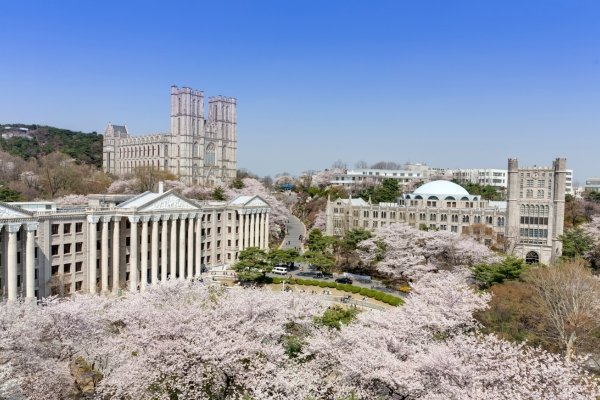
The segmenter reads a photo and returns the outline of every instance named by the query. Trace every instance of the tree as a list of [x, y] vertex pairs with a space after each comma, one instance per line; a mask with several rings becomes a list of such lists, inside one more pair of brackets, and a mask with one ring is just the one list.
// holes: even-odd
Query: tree
[[594, 244], [593, 238], [580, 228], [574, 228], [566, 231], [559, 238], [563, 244], [562, 256], [565, 258], [571, 258], [582, 257], [588, 253], [593, 248]]
[[223, 201], [227, 200], [227, 197], [226, 196], [223, 188], [219, 186], [215, 187], [212, 193], [212, 199], [215, 200], [219, 201]]
[[367, 201], [370, 199], [373, 203], [388, 202], [395, 203], [400, 195], [400, 191], [398, 185], [398, 180], [390, 178], [385, 178], [379, 186], [375, 186], [367, 188], [367, 189], [359, 194], [360, 197]]
[[315, 266], [322, 272], [327, 273], [331, 272], [335, 264], [335, 259], [332, 254], [316, 251], [310, 250], [305, 252], [302, 256], [302, 260], [307, 263]]
[[22, 201], [24, 200], [23, 196], [19, 192], [12, 190], [4, 185], [5, 184], [0, 184], [0, 201], [5, 202], [13, 202]]
[[266, 273], [271, 271], [272, 267], [271, 263], [266, 252], [258, 247], [248, 247], [240, 252], [239, 255], [238, 262], [234, 264], [233, 268], [237, 273], [238, 280], [247, 281], [257, 280], [264, 277]]
[[336, 240], [336, 239], [330, 236], [326, 236], [318, 229], [313, 229], [309, 234], [307, 242], [308, 249], [312, 251], [324, 253], [327, 252], [331, 254], [333, 251], [333, 246]]
[[582, 371], [578, 364], [541, 351], [510, 343], [479, 332], [473, 313], [485, 307], [490, 296], [474, 292], [465, 281], [462, 273], [443, 271], [425, 276], [415, 285], [404, 306], [391, 308], [384, 311], [366, 310], [357, 314], [329, 308], [312, 296], [261, 290], [219, 290], [201, 283], [175, 280], [159, 284], [142, 293], [127, 293], [120, 297], [76, 295], [69, 300], [47, 299], [42, 306], [19, 302], [0, 304], [0, 395], [9, 398], [63, 399], [74, 398], [174, 399], [179, 398], [217, 399], [362, 399], [534, 399], [580, 400], [595, 398], [600, 394], [597, 382]]
[[580, 260], [573, 260], [550, 267], [540, 267], [529, 270], [525, 280], [534, 288], [537, 295], [534, 299], [540, 314], [547, 322], [548, 329], [545, 333], [548, 338], [555, 340], [563, 351], [567, 360], [572, 359], [580, 347], [586, 344], [591, 338], [600, 334], [600, 283], [597, 278], [592, 275], [590, 269]]
[[524, 260], [511, 256], [507, 256], [500, 262], [488, 264], [484, 263], [475, 265], [472, 269], [474, 278], [480, 283], [480, 287], [485, 289], [490, 287], [495, 284], [503, 283], [506, 280], [517, 280], [526, 269], [527, 265]]
[[297, 261], [299, 257], [298, 251], [294, 249], [271, 249], [267, 255], [267, 257], [271, 264], [275, 264], [280, 263], [288, 264]]
[[139, 186], [139, 192], [151, 191], [155, 191], [158, 185], [159, 181], [175, 180], [178, 178], [170, 172], [163, 170], [157, 168], [152, 166], [141, 166], [135, 168], [133, 175], [137, 179]]

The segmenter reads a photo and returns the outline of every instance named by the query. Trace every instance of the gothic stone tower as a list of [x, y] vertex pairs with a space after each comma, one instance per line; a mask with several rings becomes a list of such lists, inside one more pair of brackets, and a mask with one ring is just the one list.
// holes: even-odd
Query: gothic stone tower
[[204, 141], [204, 167], [202, 177], [207, 184], [213, 184], [219, 181], [230, 181], [234, 179], [236, 174], [237, 132], [237, 120], [236, 99], [222, 96], [210, 97], [208, 102], [209, 112], [207, 129]]
[[554, 162], [552, 167], [533, 167], [519, 168], [517, 159], [508, 159], [508, 199], [507, 206], [508, 222], [506, 226], [506, 239], [511, 246], [513, 253], [523, 258], [529, 263], [537, 263], [552, 264], [562, 253], [562, 244], [558, 237], [563, 234], [564, 222], [565, 192], [566, 176], [566, 158], [557, 158]]

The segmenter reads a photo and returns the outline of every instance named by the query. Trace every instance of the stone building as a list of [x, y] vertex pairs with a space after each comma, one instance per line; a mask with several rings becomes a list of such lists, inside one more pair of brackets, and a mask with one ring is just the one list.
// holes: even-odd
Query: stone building
[[268, 248], [269, 217], [270, 207], [259, 196], [240, 196], [228, 202], [208, 201], [201, 202], [185, 198], [173, 191], [161, 192], [148, 192], [138, 195], [90, 195], [88, 205], [83, 207], [58, 208], [53, 202], [0, 203], [0, 269], [0, 292], [11, 300], [17, 297], [39, 298], [54, 294], [117, 292], [122, 289], [143, 290], [149, 285], [154, 285], [169, 278], [190, 279], [201, 276], [203, 268], [209, 269], [234, 263], [240, 251], [248, 247], [258, 247], [264, 249]]
[[567, 171], [565, 159], [556, 159], [551, 167], [537, 167], [519, 168], [517, 160], [509, 159], [507, 202], [487, 201], [476, 195], [470, 195], [463, 187], [448, 181], [434, 181], [423, 185], [411, 193], [406, 194], [395, 203], [372, 204], [361, 199], [343, 199], [329, 200], [326, 207], [326, 231], [328, 235], [342, 236], [348, 230], [361, 227], [372, 231], [395, 222], [405, 222], [415, 227], [447, 231], [463, 235], [471, 235], [489, 245], [493, 244], [521, 257], [530, 263], [551, 263], [562, 254], [562, 244], [559, 239], [563, 232], [565, 188]]
[[218, 96], [208, 98], [208, 115], [205, 119], [204, 92], [185, 87], [171, 86], [171, 125], [170, 132], [143, 136], [131, 136], [126, 125], [114, 125], [110, 122], [105, 130], [103, 148], [103, 165], [104, 171], [120, 176], [132, 173], [136, 168], [147, 167], [168, 171], [176, 175], [186, 184], [214, 185], [234, 179], [236, 174], [237, 146], [237, 103], [235, 98]]

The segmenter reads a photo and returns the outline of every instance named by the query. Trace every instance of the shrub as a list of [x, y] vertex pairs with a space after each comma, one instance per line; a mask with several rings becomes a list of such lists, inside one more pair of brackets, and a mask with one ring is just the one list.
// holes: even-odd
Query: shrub
[[336, 305], [327, 309], [321, 317], [316, 317], [314, 322], [320, 325], [327, 326], [331, 328], [340, 329], [342, 323], [346, 325], [350, 323], [356, 316], [359, 310], [352, 308], [346, 308]]

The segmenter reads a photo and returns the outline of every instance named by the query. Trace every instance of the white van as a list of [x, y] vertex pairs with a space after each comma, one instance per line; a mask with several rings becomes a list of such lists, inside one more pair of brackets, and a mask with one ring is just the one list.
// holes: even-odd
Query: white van
[[283, 267], [280, 266], [273, 268], [271, 272], [275, 274], [277, 274], [284, 275], [288, 273], [288, 271], [286, 267]]

